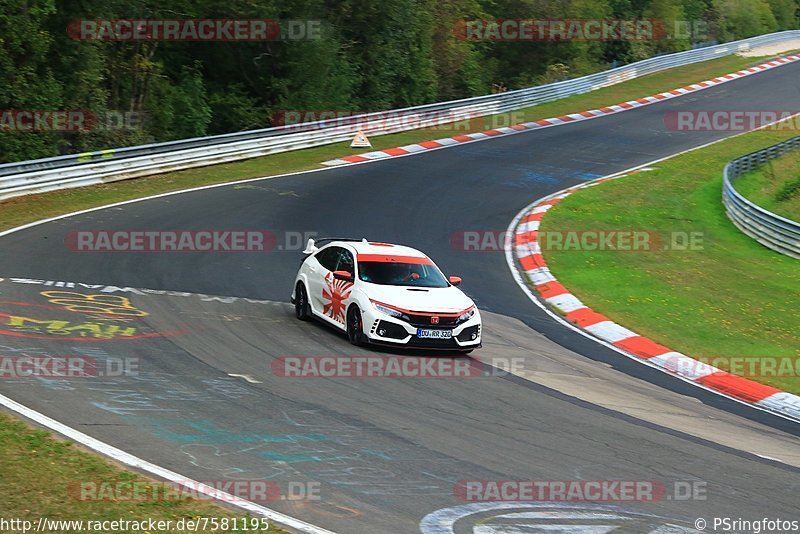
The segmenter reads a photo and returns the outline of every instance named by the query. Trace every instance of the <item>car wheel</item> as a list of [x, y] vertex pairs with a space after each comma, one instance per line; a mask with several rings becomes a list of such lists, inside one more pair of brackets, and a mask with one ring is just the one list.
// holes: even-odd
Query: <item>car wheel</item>
[[298, 283], [295, 294], [295, 309], [296, 317], [302, 321], [306, 321], [310, 319], [311, 315], [310, 307], [306, 290], [303, 283]]
[[359, 308], [354, 305], [348, 310], [347, 319], [347, 335], [351, 344], [358, 346], [364, 345], [365, 343], [363, 331], [363, 324], [361, 314]]

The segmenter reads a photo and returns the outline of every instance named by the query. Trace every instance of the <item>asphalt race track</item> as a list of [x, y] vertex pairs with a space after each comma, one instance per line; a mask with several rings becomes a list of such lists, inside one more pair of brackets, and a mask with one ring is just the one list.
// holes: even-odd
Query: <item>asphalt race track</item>
[[[479, 532], [519, 532], [560, 525], [618, 526], [621, 532], [692, 530], [696, 517], [796, 519], [800, 464], [797, 425], [687, 385], [589, 341], [552, 321], [520, 291], [507, 268], [503, 252], [466, 252], [451, 245], [451, 236], [463, 230], [504, 231], [516, 213], [535, 199], [568, 186], [622, 170], [731, 135], [725, 132], [673, 132], [664, 127], [664, 114], [671, 110], [792, 110], [800, 100], [800, 64], [792, 64], [672, 100], [610, 116], [434, 151], [414, 156], [178, 194], [63, 219], [0, 237], [0, 317], [0, 355], [86, 355], [98, 362], [136, 362], [136, 373], [80, 379], [21, 379], [0, 381], [1, 393], [103, 441], [196, 480], [271, 480], [286, 493], [291, 483], [318, 483], [321, 499], [272, 499], [267, 506], [337, 532]], [[463, 287], [484, 312], [487, 332], [484, 346], [471, 360], [482, 376], [444, 379], [287, 378], [274, 371], [280, 357], [376, 354], [350, 345], [325, 325], [295, 321], [288, 297], [301, 254], [288, 245], [286, 236], [305, 232], [404, 243], [428, 252], [446, 273], [463, 276]], [[658, 480], [671, 496], [675, 482], [703, 482], [706, 499], [663, 498], [653, 502], [577, 503], [467, 503], [453, 489], [460, 480]], [[268, 253], [84, 253], [67, 250], [64, 237], [73, 230], [211, 230], [272, 230], [281, 246]], [[137, 313], [90, 317], [69, 309], [61, 292], [123, 296]], [[496, 358], [520, 358], [525, 368], [511, 376], [482, 365]]]

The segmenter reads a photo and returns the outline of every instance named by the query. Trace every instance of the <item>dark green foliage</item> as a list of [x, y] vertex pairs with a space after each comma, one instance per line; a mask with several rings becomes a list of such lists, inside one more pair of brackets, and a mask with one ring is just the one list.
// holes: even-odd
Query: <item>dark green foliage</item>
[[[12, 161], [190, 137], [269, 127], [275, 114], [285, 110], [332, 110], [373, 111], [490, 93], [494, 84], [513, 89], [586, 74], [661, 53], [687, 49], [698, 42], [730, 40], [798, 26], [796, 0], [495, 0], [0, 0], [0, 110], [83, 110], [101, 118], [101, 123], [126, 127], [93, 128], [83, 132], [17, 132], [0, 129], [0, 161]], [[136, 19], [222, 18], [243, 19], [322, 20], [322, 40], [246, 42], [107, 42], [74, 40], [66, 33], [69, 22], [84, 19]], [[709, 32], [674, 36], [658, 41], [613, 42], [577, 41], [556, 43], [464, 41], [455, 30], [460, 21], [502, 18], [541, 19], [663, 19], [673, 29], [677, 21], [701, 21]]]

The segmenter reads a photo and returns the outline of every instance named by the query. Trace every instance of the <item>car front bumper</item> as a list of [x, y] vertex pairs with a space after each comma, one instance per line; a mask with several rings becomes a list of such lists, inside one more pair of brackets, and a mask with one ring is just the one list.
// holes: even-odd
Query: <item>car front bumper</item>
[[[482, 323], [479, 312], [466, 321], [453, 327], [449, 326], [438, 327], [434, 325], [414, 325], [376, 311], [372, 311], [362, 316], [365, 327], [365, 335], [370, 343], [400, 347], [436, 350], [447, 350], [464, 351], [481, 347], [482, 329]], [[448, 338], [426, 338], [417, 336], [419, 328], [445, 331], [449, 331], [453, 334]]]

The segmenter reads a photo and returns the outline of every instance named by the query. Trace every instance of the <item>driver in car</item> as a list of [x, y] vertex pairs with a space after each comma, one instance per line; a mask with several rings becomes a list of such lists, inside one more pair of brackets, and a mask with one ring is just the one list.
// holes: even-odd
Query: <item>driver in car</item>
[[407, 264], [403, 264], [395, 266], [395, 271], [394, 275], [392, 279], [392, 283], [396, 284], [400, 284], [409, 282], [413, 280], [418, 280], [420, 277], [419, 273], [415, 272], [411, 266]]

